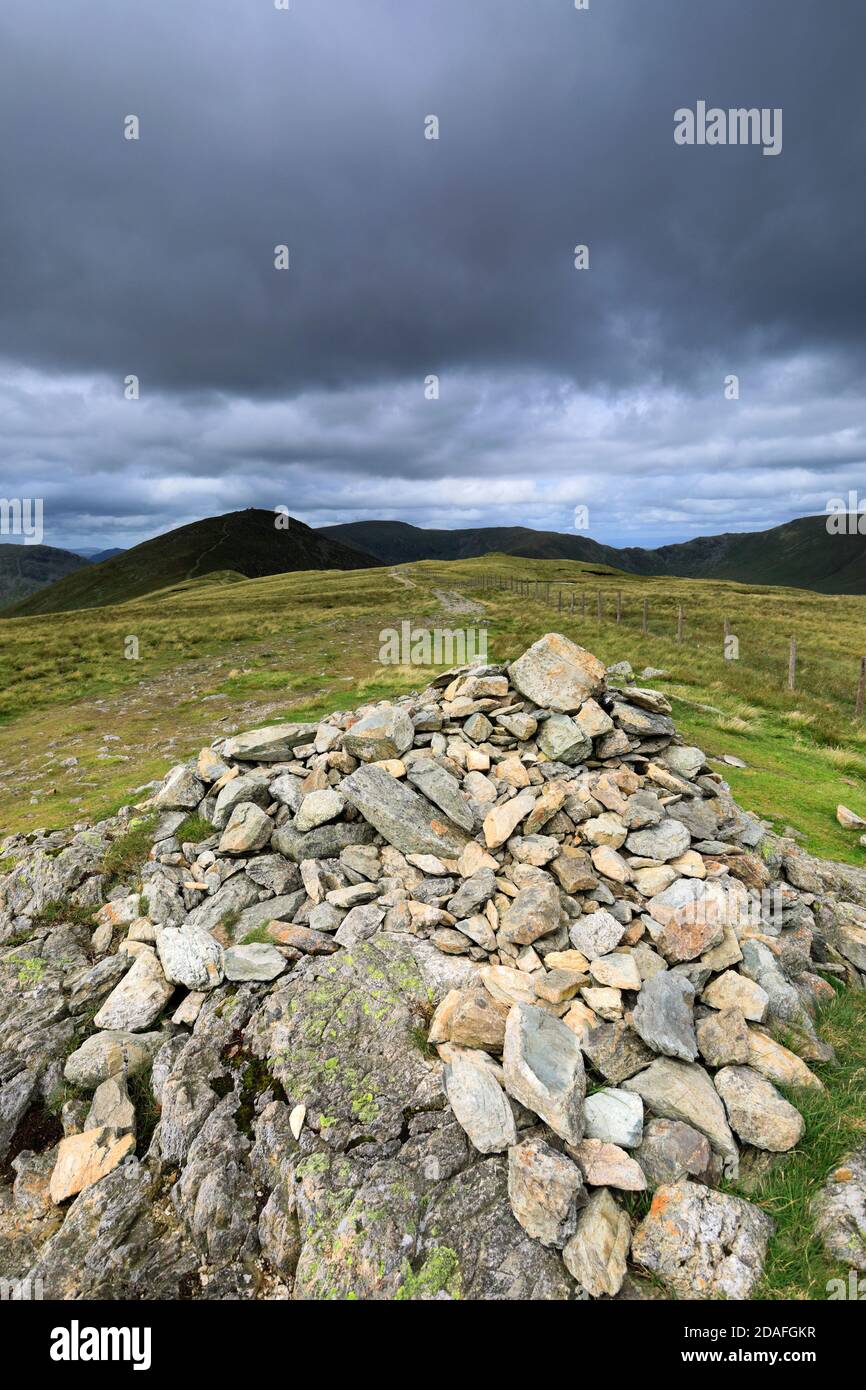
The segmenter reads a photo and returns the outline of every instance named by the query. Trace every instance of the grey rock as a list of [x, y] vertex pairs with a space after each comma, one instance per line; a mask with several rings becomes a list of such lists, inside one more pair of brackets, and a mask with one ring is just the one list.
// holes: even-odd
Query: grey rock
[[274, 827], [273, 821], [261, 808], [250, 802], [243, 802], [234, 807], [219, 843], [219, 853], [224, 854], [247, 854], [261, 849], [269, 843]]
[[545, 876], [543, 880], [533, 886], [520, 890], [502, 916], [499, 930], [500, 940], [512, 945], [528, 945], [556, 930], [560, 922], [561, 909], [558, 890], [553, 880]]
[[205, 795], [206, 788], [192, 768], [184, 764], [180, 764], [171, 769], [163, 785], [153, 798], [153, 805], [163, 810], [178, 809], [195, 809]]
[[847, 1155], [831, 1174], [812, 1203], [816, 1233], [832, 1258], [861, 1271], [866, 1271], [866, 1147]]
[[584, 1199], [584, 1186], [581, 1172], [577, 1165], [539, 1139], [527, 1139], [508, 1151], [508, 1194], [513, 1214], [528, 1235], [549, 1247], [562, 1248], [576, 1229], [578, 1206]]
[[539, 746], [549, 759], [560, 762], [568, 766], [576, 765], [592, 755], [592, 740], [573, 719], [564, 714], [553, 714], [542, 726], [538, 739]]
[[268, 806], [272, 800], [277, 800], [271, 794], [266, 773], [259, 769], [230, 780], [218, 793], [211, 819], [213, 825], [220, 830], [224, 829], [228, 823], [236, 806], [245, 802], [255, 804], [263, 808]]
[[549, 633], [540, 639], [509, 667], [509, 675], [512, 683], [517, 690], [540, 707], [567, 713], [578, 711], [586, 698], [601, 693], [605, 673], [603, 665], [589, 652], [559, 634]]
[[[350, 846], [368, 846], [376, 836], [373, 826], [363, 822], [357, 823], [329, 823], [304, 834], [291, 825], [280, 826], [272, 835], [272, 847], [287, 858], [299, 864], [308, 859], [325, 859], [336, 858]], [[340, 790], [345, 791], [345, 781]]]
[[93, 1090], [103, 1081], [119, 1073], [132, 1076], [149, 1070], [157, 1052], [165, 1042], [165, 1034], [159, 1032], [137, 1033], [109, 1030], [92, 1034], [67, 1058], [64, 1068], [64, 1077], [71, 1084], [84, 1090]]
[[331, 788], [318, 791], [314, 791], [305, 796], [295, 818], [295, 827], [299, 832], [304, 833], [336, 819], [342, 814], [345, 808], [345, 801], [339, 793]]
[[223, 749], [223, 758], [244, 762], [261, 762], [265, 763], [290, 761], [296, 746], [314, 742], [317, 726], [313, 724], [283, 723], [260, 728], [229, 739]]
[[118, 1073], [99, 1084], [94, 1094], [91, 1106], [84, 1123], [85, 1130], [108, 1128], [118, 1134], [134, 1133], [136, 1121], [135, 1110], [128, 1093], [125, 1073]]
[[476, 1065], [458, 1052], [445, 1070], [445, 1089], [454, 1114], [476, 1150], [484, 1154], [499, 1152], [516, 1143], [516, 1131], [513, 1113], [506, 1097], [496, 1080], [482, 1067]]
[[376, 935], [385, 916], [385, 911], [374, 903], [357, 905], [347, 913], [335, 934], [335, 939], [342, 947], [351, 947]]
[[665, 971], [644, 982], [632, 1014], [632, 1026], [647, 1045], [655, 1052], [690, 1062], [696, 1059], [698, 1051], [693, 1012], [694, 988], [686, 977], [671, 971]]
[[640, 1096], [621, 1089], [606, 1088], [588, 1095], [584, 1103], [585, 1126], [585, 1138], [597, 1139], [624, 1149], [636, 1148], [642, 1141], [644, 1116], [643, 1103]]
[[656, 1060], [647, 1068], [623, 1083], [624, 1088], [641, 1096], [646, 1107], [661, 1118], [679, 1120], [697, 1129], [708, 1138], [713, 1148], [723, 1158], [726, 1174], [736, 1177], [739, 1156], [737, 1146], [730, 1129], [722, 1102], [708, 1074], [699, 1064], [665, 1058]]
[[224, 967], [226, 978], [233, 981], [271, 981], [284, 972], [287, 964], [285, 959], [275, 947], [264, 943], [247, 944], [230, 947], [224, 954]]
[[431, 809], [430, 803], [416, 792], [400, 783], [380, 767], [362, 766], [343, 781], [341, 787], [342, 794], [387, 841], [405, 854], [424, 853], [446, 858], [458, 858], [469, 841], [464, 831]]
[[646, 1125], [643, 1141], [635, 1154], [645, 1173], [651, 1187], [676, 1183], [684, 1178], [693, 1177], [707, 1182], [711, 1177], [712, 1149], [706, 1136], [690, 1126], [679, 1121], [666, 1119], [653, 1119]]
[[258, 887], [242, 873], [234, 875], [213, 894], [190, 912], [184, 924], [185, 928], [201, 928], [207, 931], [212, 931], [219, 926], [223, 919], [241, 911], [257, 901], [260, 891]]
[[577, 1230], [563, 1249], [563, 1258], [567, 1268], [581, 1287], [594, 1298], [617, 1295], [626, 1275], [628, 1254], [631, 1241], [631, 1227], [629, 1218], [606, 1188], [599, 1188], [591, 1196], [579, 1216]]
[[432, 760], [427, 759], [408, 769], [407, 778], [426, 799], [438, 807], [457, 825], [470, 832], [474, 829], [475, 819], [462, 793], [458, 780]]
[[149, 948], [144, 948], [134, 961], [130, 969], [104, 1002], [94, 1018], [96, 1028], [134, 1032], [145, 1031], [161, 1016], [175, 988], [166, 978], [155, 952]]
[[183, 985], [189, 990], [206, 991], [217, 987], [223, 980], [222, 948], [212, 935], [202, 928], [188, 927], [184, 929], [167, 928], [158, 930], [156, 948], [166, 979], [171, 983]]
[[585, 1074], [580, 1046], [574, 1033], [556, 1017], [533, 1005], [514, 1004], [508, 1015], [503, 1053], [503, 1066], [506, 1088], [513, 1097], [543, 1119], [566, 1142], [576, 1144], [583, 1136], [583, 1105], [585, 1093]]
[[406, 711], [396, 706], [383, 706], [356, 722], [344, 736], [343, 745], [345, 751], [364, 762], [378, 761], [397, 758], [413, 745], [414, 727]]
[[774, 1152], [785, 1152], [799, 1142], [805, 1127], [802, 1115], [796, 1108], [783, 1098], [770, 1081], [748, 1066], [725, 1066], [717, 1072], [714, 1079], [716, 1088], [724, 1103], [730, 1125], [741, 1139], [757, 1148]]
[[590, 914], [586, 914], [573, 923], [569, 931], [569, 937], [572, 945], [591, 961], [607, 954], [620, 944], [626, 929], [607, 910], [601, 909]]
[[83, 1191], [72, 1204], [61, 1227], [43, 1246], [34, 1265], [27, 1272], [27, 1279], [41, 1281], [44, 1298], [60, 1301], [101, 1300], [178, 1300], [186, 1296], [195, 1279], [199, 1260], [184, 1232], [160, 1211], [158, 1178], [132, 1157], [119, 1168]]
[[655, 826], [630, 833], [626, 841], [626, 847], [633, 854], [665, 862], [679, 857], [690, 847], [691, 839], [688, 829], [678, 820], [667, 818]]

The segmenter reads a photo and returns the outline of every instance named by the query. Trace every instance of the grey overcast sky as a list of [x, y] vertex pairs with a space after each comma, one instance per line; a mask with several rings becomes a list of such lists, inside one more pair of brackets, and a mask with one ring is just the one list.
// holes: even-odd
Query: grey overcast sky
[[[580, 12], [571, 0], [291, 0], [288, 12], [268, 0], [2, 0], [0, 25], [0, 494], [44, 498], [47, 543], [124, 546], [202, 516], [247, 506], [285, 506], [311, 525], [384, 516], [429, 526], [520, 524], [569, 531], [577, 504], [590, 508], [589, 534], [612, 544], [659, 544], [709, 532], [762, 527], [824, 509], [827, 499], [866, 485], [864, 226], [866, 6], [858, 0], [593, 0]], [[676, 145], [674, 111], [707, 106], [783, 109], [783, 151], [767, 157], [760, 146]], [[289, 245], [290, 269], [274, 269], [274, 246]], [[123, 399], [127, 375], [140, 377], [140, 400]], [[589, 245], [589, 269], [574, 269], [575, 245]], [[425, 399], [425, 377], [440, 376], [440, 399]], [[139, 117], [140, 139], [124, 139], [126, 116]], [[725, 399], [725, 377], [739, 376], [740, 399]], [[428, 115], [439, 119], [439, 140], [424, 139]]]

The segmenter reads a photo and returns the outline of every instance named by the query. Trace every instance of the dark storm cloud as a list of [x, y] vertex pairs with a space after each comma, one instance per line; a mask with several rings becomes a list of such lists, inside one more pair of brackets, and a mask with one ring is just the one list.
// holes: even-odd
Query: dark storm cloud
[[[822, 509], [828, 488], [863, 465], [858, 397], [864, 364], [862, 55], [866, 16], [859, 1], [767, 0], [695, 5], [694, 0], [593, 0], [585, 13], [566, 0], [296, 0], [282, 13], [268, 0], [148, 0], [148, 4], [7, 2], [1, 14], [0, 262], [4, 268], [0, 353], [10, 366], [0, 403], [5, 492], [44, 491], [56, 534], [123, 542], [228, 506], [289, 504], [312, 522], [389, 513], [427, 524], [516, 520], [567, 528], [571, 508], [591, 495], [603, 539], [660, 539]], [[673, 111], [696, 104], [784, 108], [784, 149], [775, 159], [754, 148], [679, 148], [673, 142]], [[141, 402], [118, 399], [127, 373], [141, 377]], [[423, 379], [441, 374], [442, 400], [423, 401]], [[273, 270], [273, 246], [289, 244], [291, 271]], [[722, 379], [740, 375], [741, 401], [723, 401]], [[573, 270], [574, 244], [590, 245], [591, 270]], [[139, 142], [121, 138], [126, 114], [141, 119]], [[423, 140], [426, 115], [440, 117], [440, 141]]]

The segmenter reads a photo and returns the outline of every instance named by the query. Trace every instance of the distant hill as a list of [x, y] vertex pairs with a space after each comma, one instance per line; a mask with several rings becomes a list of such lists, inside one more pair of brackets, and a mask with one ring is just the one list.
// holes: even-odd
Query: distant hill
[[801, 518], [761, 532], [719, 534], [653, 549], [637, 547], [619, 548], [601, 544], [584, 535], [532, 530], [524, 527], [452, 530], [429, 530], [394, 521], [367, 521], [320, 528], [320, 533], [335, 541], [365, 549], [387, 565], [427, 559], [448, 560], [477, 557], [496, 550], [525, 558], [579, 561], [616, 568], [633, 574], [734, 580], [746, 583], [779, 585], [837, 594], [866, 594], [866, 535], [828, 535], [826, 515]]
[[273, 511], [248, 509], [191, 523], [145, 542], [96, 565], [79, 560], [78, 571], [32, 594], [5, 611], [5, 618], [120, 603], [187, 581], [201, 578], [217, 571], [232, 571], [247, 578], [308, 569], [345, 570], [375, 567], [379, 562], [370, 555], [327, 537], [290, 517], [288, 527], [277, 529]]
[[91, 563], [100, 563], [117, 555], [124, 553], [123, 548], [113, 548], [98, 550], [78, 550], [74, 552], [87, 560]]
[[50, 584], [89, 566], [89, 562], [78, 555], [66, 550], [44, 545], [10, 544], [0, 544], [0, 608], [25, 599], [32, 594]]

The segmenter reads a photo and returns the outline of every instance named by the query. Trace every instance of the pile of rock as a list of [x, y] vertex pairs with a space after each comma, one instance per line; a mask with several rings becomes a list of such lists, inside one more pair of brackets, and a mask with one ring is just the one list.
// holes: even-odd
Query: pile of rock
[[[808, 1063], [833, 1057], [814, 1029], [815, 1006], [832, 994], [829, 977], [862, 987], [866, 970], [866, 880], [858, 871], [817, 863], [740, 809], [701, 751], [678, 740], [665, 696], [552, 633], [511, 664], [447, 672], [422, 693], [310, 724], [281, 724], [221, 740], [171, 771], [142, 808], [154, 815], [150, 860], [94, 914], [96, 929], [40, 922], [49, 902], [95, 910], [104, 897], [104, 850], [135, 818], [131, 808], [93, 830], [5, 842], [18, 864], [0, 882], [2, 963], [20, 975], [0, 1007], [0, 1161], [39, 1101], [64, 1080], [81, 1091], [63, 1106], [64, 1137], [48, 1150], [12, 1152], [17, 1179], [1, 1210], [0, 1274], [55, 1279], [56, 1296], [99, 1297], [102, 1261], [134, 1296], [197, 1296], [604, 1297], [637, 1290], [647, 1270], [680, 1296], [748, 1297], [761, 1273], [772, 1222], [754, 1204], [716, 1191], [720, 1178], [777, 1160], [800, 1141], [803, 1118], [776, 1086], [821, 1086]], [[152, 1136], [137, 1135], [129, 1078], [147, 1086], [159, 1118]], [[639, 1223], [625, 1193], [656, 1192]], [[190, 815], [206, 823], [187, 839]], [[147, 1258], [136, 1230], [147, 1224]]]

